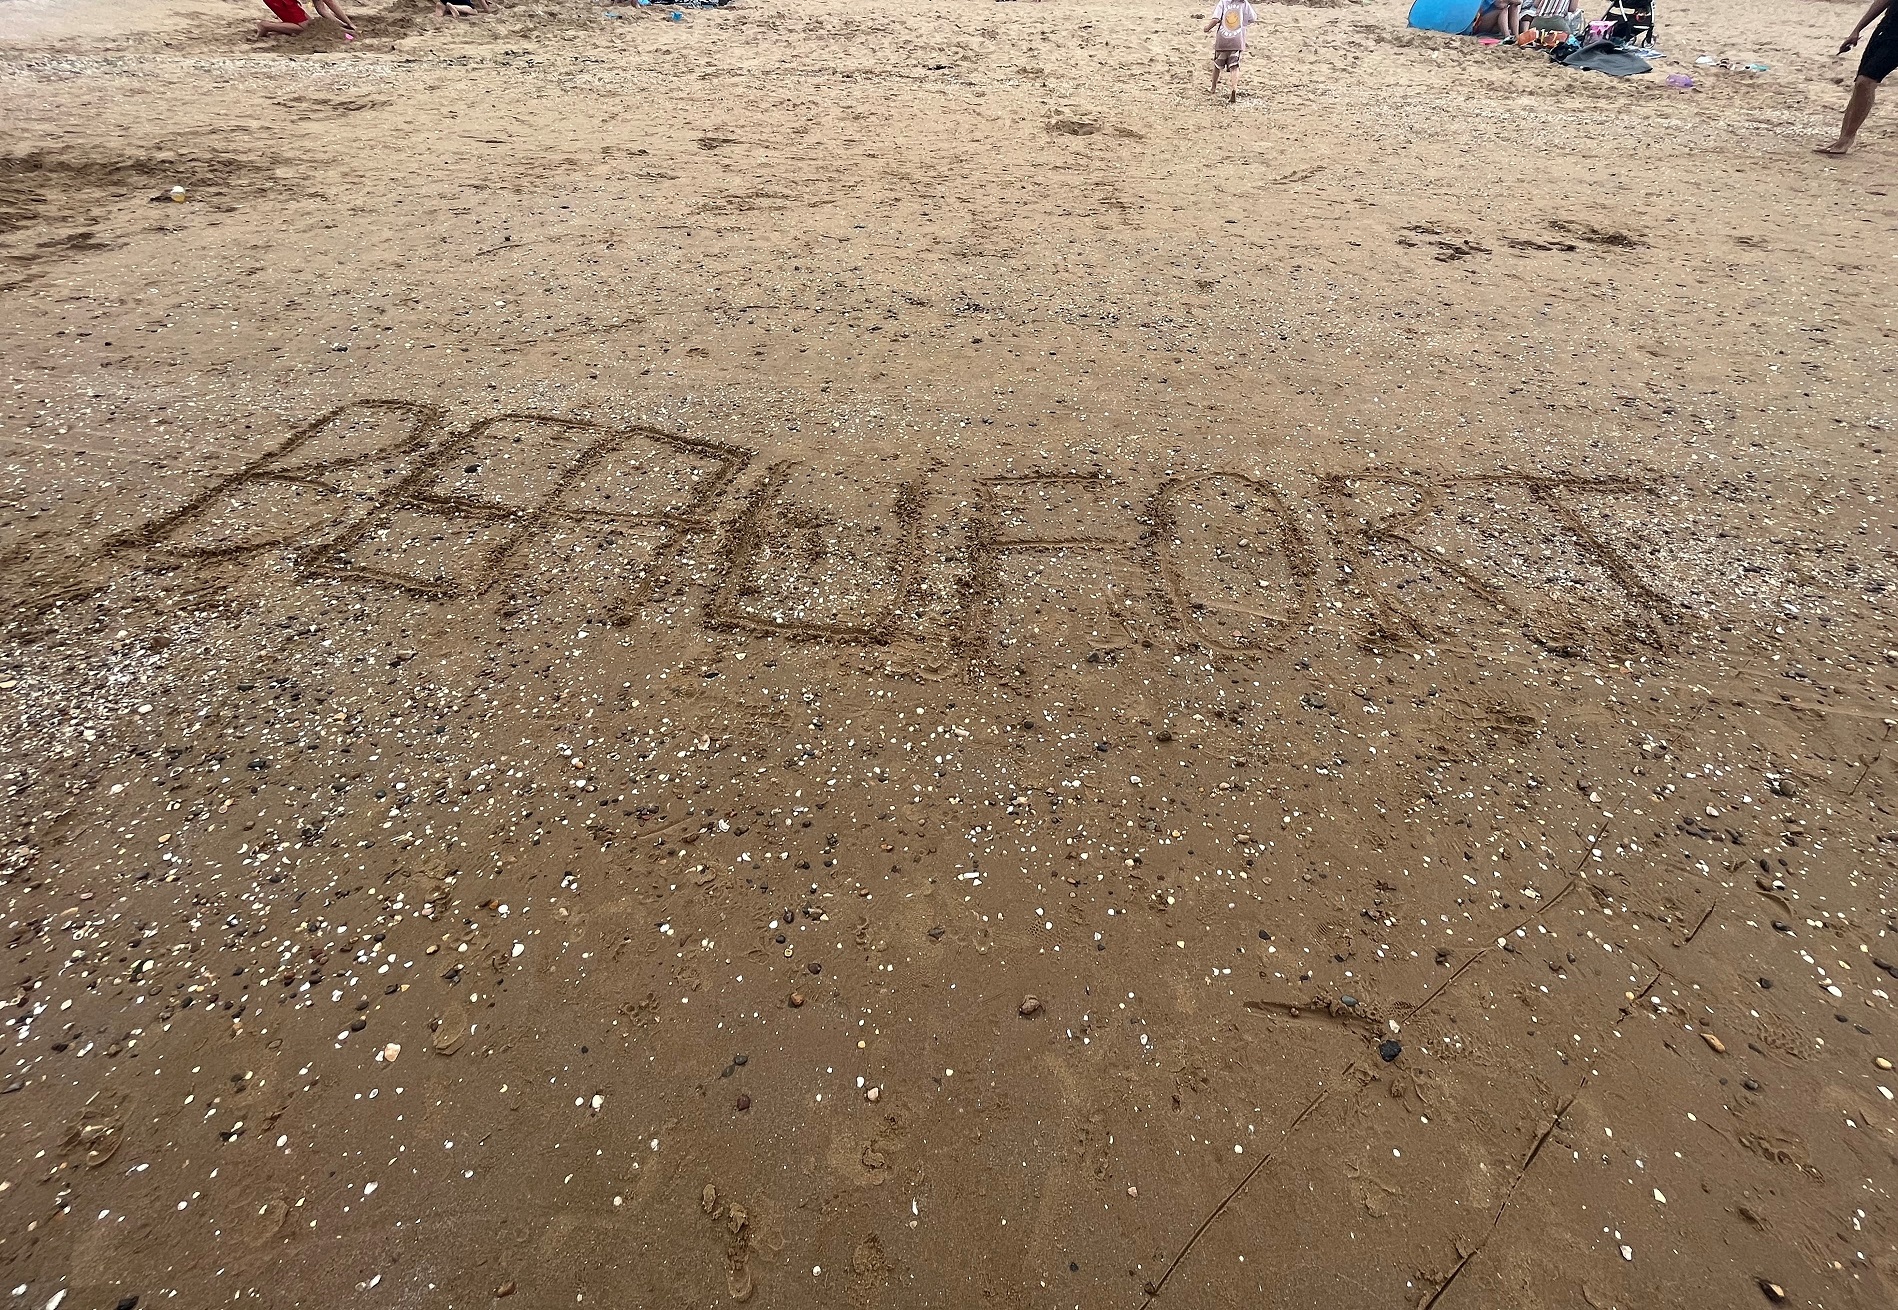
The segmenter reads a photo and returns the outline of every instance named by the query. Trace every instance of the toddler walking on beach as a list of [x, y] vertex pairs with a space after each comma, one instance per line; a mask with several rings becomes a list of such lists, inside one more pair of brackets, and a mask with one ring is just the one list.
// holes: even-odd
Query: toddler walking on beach
[[1214, 33], [1212, 91], [1217, 95], [1222, 73], [1227, 75], [1232, 103], [1236, 103], [1240, 64], [1246, 43], [1246, 28], [1257, 19], [1249, 0], [1216, 0], [1210, 13], [1204, 30]]

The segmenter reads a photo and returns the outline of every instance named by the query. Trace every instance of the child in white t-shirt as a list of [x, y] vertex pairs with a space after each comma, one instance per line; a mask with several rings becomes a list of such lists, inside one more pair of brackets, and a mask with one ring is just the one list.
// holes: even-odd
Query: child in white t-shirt
[[1214, 32], [1212, 91], [1217, 95], [1222, 73], [1227, 75], [1232, 102], [1236, 103], [1241, 58], [1246, 46], [1246, 30], [1257, 18], [1249, 0], [1216, 0], [1208, 16], [1205, 31]]

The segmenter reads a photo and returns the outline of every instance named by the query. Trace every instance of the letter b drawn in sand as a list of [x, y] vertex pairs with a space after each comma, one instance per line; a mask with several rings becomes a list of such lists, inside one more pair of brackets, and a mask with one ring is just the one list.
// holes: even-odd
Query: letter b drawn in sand
[[182, 561], [232, 558], [272, 548], [303, 548], [331, 537], [374, 514], [385, 497], [412, 479], [444, 416], [433, 406], [393, 400], [363, 400], [340, 406], [300, 428], [267, 453], [205, 489], [182, 506], [108, 542], [107, 549], [143, 548], [156, 555]]

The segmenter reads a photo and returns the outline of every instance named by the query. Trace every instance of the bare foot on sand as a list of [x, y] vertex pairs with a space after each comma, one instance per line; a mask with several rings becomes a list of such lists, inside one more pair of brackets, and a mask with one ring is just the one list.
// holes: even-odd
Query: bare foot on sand
[[1834, 156], [1843, 156], [1852, 148], [1853, 142], [1845, 140], [1836, 140], [1830, 143], [1814, 148], [1815, 153]]

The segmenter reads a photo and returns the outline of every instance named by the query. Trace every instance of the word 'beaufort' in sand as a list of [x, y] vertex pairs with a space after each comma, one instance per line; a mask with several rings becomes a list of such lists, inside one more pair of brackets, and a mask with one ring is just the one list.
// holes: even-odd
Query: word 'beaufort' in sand
[[[505, 582], [571, 601], [624, 627], [638, 610], [700, 586], [704, 626], [849, 644], [936, 643], [971, 659], [986, 655], [1029, 589], [1055, 611], [1105, 606], [1109, 625], [1138, 641], [1173, 631], [1216, 653], [1273, 651], [1310, 623], [1402, 642], [1469, 631], [1469, 614], [1555, 645], [1572, 641], [1582, 612], [1619, 647], [1662, 647], [1677, 607], [1605, 533], [1641, 508], [1646, 489], [1634, 479], [1497, 473], [1428, 476], [1385, 472], [1268, 478], [1227, 471], [1170, 471], [1143, 482], [1100, 470], [925, 475], [883, 484], [789, 460], [754, 469], [755, 451], [644, 427], [612, 428], [541, 415], [497, 415], [450, 433], [434, 407], [380, 400], [349, 404], [310, 423], [263, 456], [111, 544], [177, 560], [212, 560], [287, 549], [304, 575], [346, 578], [436, 598], [485, 596]], [[1457, 522], [1474, 510], [1507, 531], [1486, 547], [1457, 538]]]

